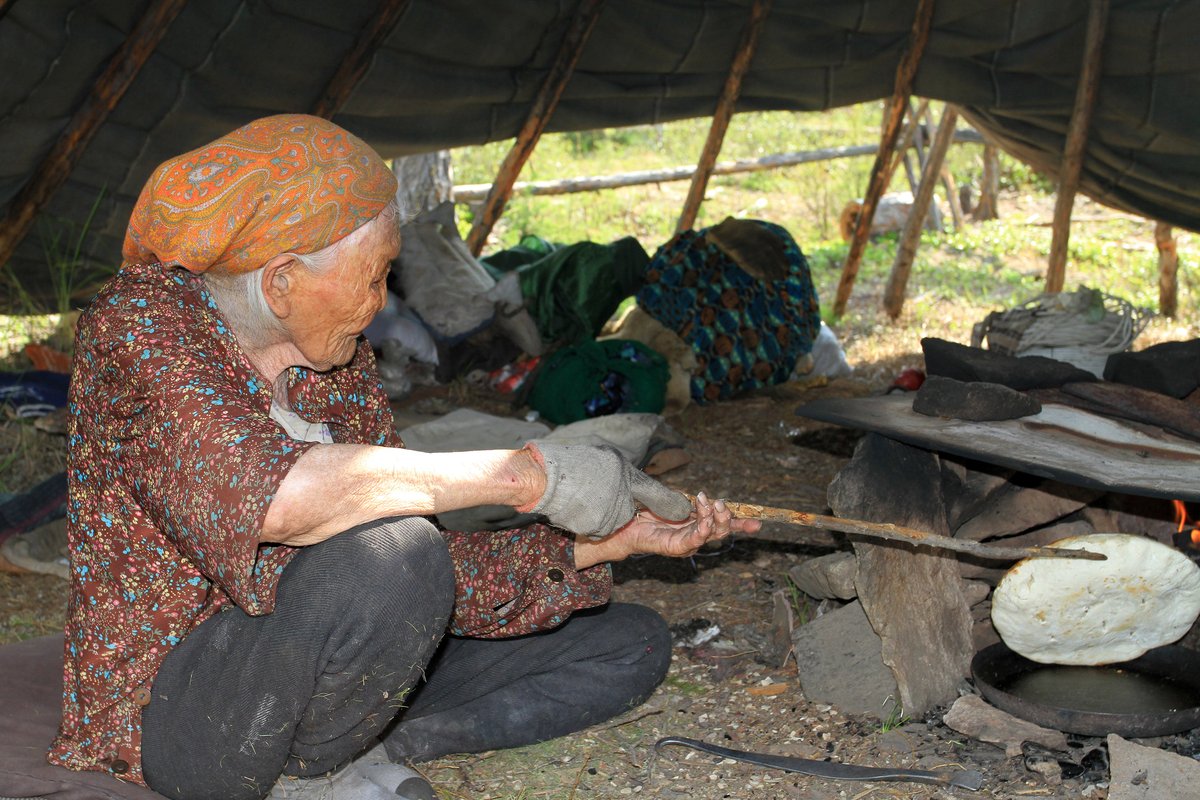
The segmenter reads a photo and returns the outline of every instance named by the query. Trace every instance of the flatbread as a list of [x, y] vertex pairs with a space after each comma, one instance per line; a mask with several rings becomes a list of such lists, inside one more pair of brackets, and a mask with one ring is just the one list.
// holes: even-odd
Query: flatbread
[[996, 631], [1010, 649], [1034, 661], [1047, 664], [1092, 665], [1126, 662], [1152, 649], [1176, 641], [1188, 632], [1200, 612], [1200, 567], [1180, 551], [1146, 537], [1115, 533], [1100, 533], [1067, 538], [1054, 543], [1053, 547], [1085, 549], [1106, 554], [1108, 561], [1044, 558], [1024, 559], [1007, 572], [994, 591], [991, 616]]

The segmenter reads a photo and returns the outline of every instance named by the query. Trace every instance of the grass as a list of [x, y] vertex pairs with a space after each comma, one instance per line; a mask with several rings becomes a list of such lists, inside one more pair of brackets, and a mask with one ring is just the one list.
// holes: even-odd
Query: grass
[[707, 688], [703, 685], [683, 679], [673, 675], [669, 675], [664, 681], [665, 686], [685, 696], [696, 696], [701, 695], [707, 692]]
[[884, 706], [888, 710], [880, 725], [879, 729], [882, 734], [902, 727], [910, 722], [910, 718], [904, 715], [903, 708], [893, 697], [889, 696], [885, 701]]
[[95, 215], [103, 200], [105, 191], [102, 187], [84, 219], [40, 218], [38, 232], [42, 247], [45, 279], [40, 285], [32, 287], [26, 285], [10, 264], [6, 264], [2, 276], [1, 287], [19, 314], [26, 315], [66, 314], [75, 310], [109, 276], [115, 272], [116, 264], [98, 264], [92, 261], [84, 249]]
[[[895, 256], [895, 236], [883, 237], [868, 246], [854, 294], [836, 329], [858, 361], [870, 355], [877, 340], [934, 333], [965, 342], [972, 324], [993, 309], [1012, 306], [1040, 293], [1049, 250], [1053, 184], [1023, 164], [1002, 154], [1000, 180], [1003, 197], [1001, 220], [967, 224], [961, 231], [925, 232], [917, 254], [902, 318], [894, 324], [879, 312], [880, 298]], [[764, 218], [786, 227], [808, 255], [819, 294], [831, 305], [847, 249], [836, 224], [843, 206], [866, 190], [872, 158], [861, 157], [712, 179], [697, 225], [711, 225], [730, 215]], [[632, 234], [651, 252], [671, 236], [689, 184], [685, 181], [549, 197], [514, 196], [493, 234], [488, 250], [511, 246], [529, 232], [554, 241], [606, 241]], [[522, 174], [521, 180], [558, 179], [695, 163], [707, 133], [709, 120], [688, 120], [661, 125], [544, 136]], [[1067, 288], [1083, 283], [1151, 309], [1157, 307], [1157, 259], [1151, 221], [1099, 206], [1081, 196], [1077, 199], [1069, 249]], [[720, 159], [750, 158], [777, 152], [877, 142], [882, 105], [872, 103], [824, 113], [771, 112], [737, 115], [732, 122]], [[1180, 269], [1179, 314], [1161, 335], [1196, 335], [1200, 293], [1187, 265], [1200, 261], [1200, 241], [1193, 233], [1177, 232]], [[510, 142], [454, 150], [455, 183], [489, 183]], [[978, 186], [982, 171], [982, 146], [962, 143], [953, 147], [946, 161], [959, 186]], [[465, 232], [472, 216], [469, 209], [460, 206], [460, 222]], [[893, 182], [892, 191], [909, 188], [901, 170]]]
[[786, 584], [789, 594], [789, 600], [793, 612], [795, 624], [799, 627], [809, 623], [811, 614], [810, 600], [806, 594], [801, 591], [790, 575], [785, 575]]

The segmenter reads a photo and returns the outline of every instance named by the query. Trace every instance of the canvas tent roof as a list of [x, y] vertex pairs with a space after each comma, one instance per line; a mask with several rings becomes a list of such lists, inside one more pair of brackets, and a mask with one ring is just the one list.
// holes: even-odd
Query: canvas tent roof
[[[382, 0], [190, 0], [179, 14], [41, 216], [81, 220], [104, 190], [86, 250], [104, 262], [116, 261], [129, 210], [149, 172], [162, 160], [203, 143], [258, 115], [310, 109]], [[576, 0], [411, 0], [373, 57], [369, 69], [335, 119], [389, 156], [507, 138], [518, 131], [575, 10]], [[1102, 74], [1082, 176], [1082, 190], [1103, 203], [1200, 231], [1200, 3], [1195, 0], [1111, 0]], [[985, 135], [1039, 168], [1052, 172], [1060, 157], [1078, 82], [1088, 1], [944, 0], [938, 4], [914, 88], [916, 94], [959, 104]], [[547, 130], [582, 130], [710, 115], [729, 67], [751, 0], [608, 0]], [[0, 213], [29, 180], [147, 6], [147, 0], [0, 0]], [[737, 110], [819, 110], [887, 97], [911, 28], [918, 0], [774, 0], [738, 103]], [[43, 268], [36, 227], [12, 258], [19, 275], [36, 276]]]

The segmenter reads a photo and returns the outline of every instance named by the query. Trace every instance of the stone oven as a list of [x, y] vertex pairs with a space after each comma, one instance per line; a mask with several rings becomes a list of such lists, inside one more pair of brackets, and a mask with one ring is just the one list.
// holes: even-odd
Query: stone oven
[[[1097, 532], [1132, 533], [1193, 549], [1179, 516], [1200, 505], [1200, 436], [1181, 436], [1193, 408], [1200, 433], [1200, 405], [1164, 397], [1173, 416], [1155, 418], [1153, 409], [1129, 388], [1101, 380], [1073, 394], [1070, 367], [1061, 364], [1068, 379], [1026, 381], [1028, 370], [1046, 369], [1045, 359], [1010, 359], [1003, 367], [987, 352], [926, 340], [926, 361], [931, 375], [945, 375], [958, 380], [926, 382], [922, 397], [907, 393], [851, 400], [817, 401], [799, 410], [801, 415], [867, 432], [851, 461], [829, 486], [828, 503], [838, 517], [894, 524], [988, 544], [1041, 546], [1069, 536]], [[853, 553], [834, 553], [801, 566], [796, 577], [810, 593], [854, 602], [838, 608], [836, 614], [865, 616], [872, 634], [835, 645], [822, 639], [820, 626], [805, 626], [796, 632], [796, 653], [806, 694], [859, 712], [885, 715], [892, 703], [915, 715], [956, 699], [975, 652], [999, 640], [990, 623], [990, 591], [1012, 562], [986, 560], [932, 549], [870, 543], [852, 538]], [[998, 369], [1014, 389], [995, 394], [981, 382]], [[1004, 418], [1004, 401], [1025, 403], [1035, 399], [1036, 414], [1027, 407]], [[938, 415], [913, 411], [916, 404], [958, 408]], [[1101, 402], [1109, 388], [1132, 412]], [[837, 665], [837, 646], [844, 650], [845, 669]], [[930, 397], [931, 389], [951, 397]]]

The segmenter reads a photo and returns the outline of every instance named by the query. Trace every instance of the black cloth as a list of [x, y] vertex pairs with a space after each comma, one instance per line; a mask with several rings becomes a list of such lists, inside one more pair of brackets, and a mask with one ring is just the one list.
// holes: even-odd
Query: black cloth
[[[86, 265], [75, 272], [78, 289], [95, 267], [110, 265], [120, 251], [131, 207], [155, 166], [262, 115], [309, 108], [377, 15], [380, 0], [211, 1], [186, 3], [173, 22], [156, 25], [163, 38], [115, 111], [86, 148], [78, 148], [79, 163], [47, 203], [8, 266], [27, 291], [53, 298], [45, 248], [81, 242]], [[333, 118], [388, 157], [512, 138], [526, 124], [532, 99], [552, 65], [579, 3], [518, 0], [412, 0], [376, 52], [348, 102]], [[1200, 103], [1193, 102], [1200, 73], [1196, 50], [1200, 3], [1171, 0], [1112, 0], [1108, 5], [1100, 78], [1085, 148], [1080, 189], [1100, 202], [1198, 231], [1200, 224]], [[1090, 3], [960, 0], [938, 3], [912, 93], [961, 105], [971, 120], [1005, 149], [1051, 175], [1058, 173], [1077, 91]], [[607, 0], [546, 132], [609, 129], [711, 115], [751, 11], [749, 0]], [[13, 200], [44, 168], [44, 161], [71, 122], [71, 112], [145, 14], [146, 0], [57, 0], [0, 4], [0, 141], [5, 145], [0, 177], [0, 213], [15, 214]], [[774, 2], [737, 97], [737, 112], [787, 110], [810, 112], [891, 97], [898, 63], [909, 48], [918, 0], [846, 0], [839, 2]], [[652, 134], [618, 131], [572, 139], [575, 148], [618, 148]], [[264, 49], [289, 52], [288, 69], [263, 68]], [[513, 228], [530, 223], [510, 209]]]
[[[555, 631], [504, 640], [449, 639], [438, 649], [453, 603], [453, 569], [443, 541], [432, 525], [420, 518], [402, 518], [362, 526], [305, 549], [284, 569], [273, 614], [255, 617], [229, 607], [201, 625], [167, 657], [156, 678], [150, 703], [143, 709], [143, 770], [149, 786], [171, 798], [238, 800], [263, 797], [279, 775], [313, 776], [329, 772], [374, 745], [388, 724], [387, 750], [395, 758], [420, 759], [544, 740], [601, 721], [643, 700], [666, 673], [671, 641], [662, 618], [645, 608], [619, 605], [575, 616]], [[413, 693], [427, 671], [430, 679]]]
[[447, 639], [429, 667], [429, 680], [417, 689], [409, 709], [402, 713], [395, 728], [383, 738], [391, 760], [424, 761], [454, 752], [476, 752], [549, 740], [609, 719], [645, 701], [666, 674], [670, 662], [671, 636], [663, 618], [643, 605], [615, 604], [575, 613], [561, 628], [504, 640]]
[[28, 531], [66, 515], [67, 489], [67, 476], [65, 471], [50, 476], [23, 494], [17, 495], [0, 504], [0, 542], [12, 535]]

